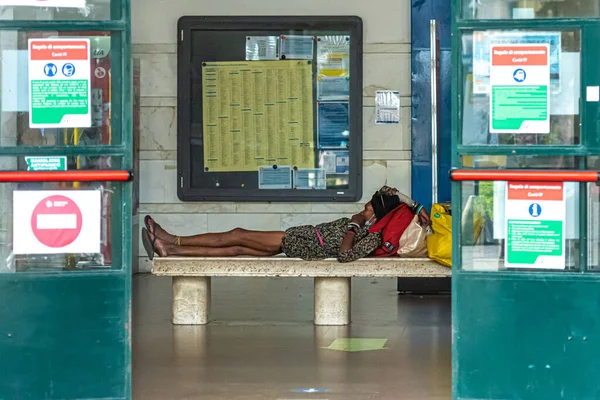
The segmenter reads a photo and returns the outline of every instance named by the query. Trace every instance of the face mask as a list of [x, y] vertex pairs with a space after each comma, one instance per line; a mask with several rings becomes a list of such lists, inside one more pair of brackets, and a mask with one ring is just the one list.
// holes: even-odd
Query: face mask
[[366, 227], [369, 227], [373, 225], [376, 220], [375, 216], [374, 216], [369, 219], [371, 220], [368, 220], [365, 224]]

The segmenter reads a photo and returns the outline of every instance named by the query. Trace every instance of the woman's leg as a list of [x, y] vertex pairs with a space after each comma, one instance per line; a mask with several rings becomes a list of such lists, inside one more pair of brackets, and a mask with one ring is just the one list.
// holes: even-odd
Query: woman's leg
[[[177, 244], [180, 246], [189, 246], [219, 248], [235, 247], [236, 246], [248, 248], [263, 252], [280, 252], [281, 244], [285, 233], [280, 231], [253, 231], [237, 228], [231, 231], [222, 233], [213, 233], [201, 234], [190, 236], [177, 237], [169, 233], [157, 224], [153, 224], [154, 220], [150, 219], [148, 229], [151, 234], [155, 234], [162, 240], [169, 244]], [[152, 231], [155, 227], [156, 233]]]
[[230, 257], [243, 256], [266, 257], [274, 256], [281, 253], [279, 249], [275, 251], [261, 250], [240, 246], [222, 247], [181, 246], [169, 244], [157, 237], [155, 244], [155, 250], [158, 255], [162, 257], [174, 256], [191, 257]]

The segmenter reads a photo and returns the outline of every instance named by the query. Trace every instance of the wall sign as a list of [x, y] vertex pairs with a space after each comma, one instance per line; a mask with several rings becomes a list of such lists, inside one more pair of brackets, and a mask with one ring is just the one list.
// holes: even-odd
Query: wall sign
[[565, 187], [564, 183], [519, 183], [509, 182], [507, 186], [507, 196], [505, 204], [506, 237], [505, 246], [506, 259], [505, 264], [507, 268], [552, 269], [565, 269], [565, 225], [566, 216]]
[[550, 75], [549, 44], [531, 45], [512, 45], [491, 45], [491, 61], [490, 76], [491, 90], [490, 113], [490, 133], [529, 134], [550, 134]]
[[91, 127], [91, 81], [90, 58], [90, 39], [30, 39], [28, 49], [29, 77], [29, 115], [31, 128], [58, 128]]
[[27, 164], [27, 171], [67, 171], [67, 156], [55, 156], [53, 157], [24, 157]]
[[101, 215], [101, 192], [97, 190], [74, 191], [13, 191], [13, 250], [15, 254], [56, 254], [79, 253], [100, 253]]

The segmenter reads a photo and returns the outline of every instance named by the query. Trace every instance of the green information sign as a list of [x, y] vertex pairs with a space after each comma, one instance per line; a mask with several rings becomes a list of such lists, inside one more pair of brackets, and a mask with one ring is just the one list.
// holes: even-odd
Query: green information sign
[[508, 182], [507, 187], [505, 209], [506, 232], [505, 251], [506, 256], [505, 265], [508, 268], [545, 269], [565, 269], [565, 237], [566, 215], [565, 188], [562, 182], [553, 183], [537, 182]]
[[545, 256], [560, 257], [563, 253], [563, 221], [546, 221], [508, 220], [507, 253], [507, 260], [509, 264], [517, 264], [534, 266], [540, 256]]
[[548, 118], [548, 86], [494, 86], [492, 89], [492, 126], [493, 130], [520, 130], [526, 121], [538, 121], [545, 122]]
[[27, 171], [67, 171], [67, 156], [60, 156], [58, 157], [24, 157], [27, 164]]

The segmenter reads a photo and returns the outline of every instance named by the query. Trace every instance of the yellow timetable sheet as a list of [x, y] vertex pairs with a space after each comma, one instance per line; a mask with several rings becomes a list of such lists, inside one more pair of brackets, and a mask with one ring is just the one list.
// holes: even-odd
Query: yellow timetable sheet
[[208, 172], [257, 171], [259, 166], [272, 165], [287, 165], [302, 168], [314, 168], [313, 99], [312, 64], [305, 60], [285, 60], [281, 61], [214, 62], [203, 64], [203, 129], [204, 165]]

